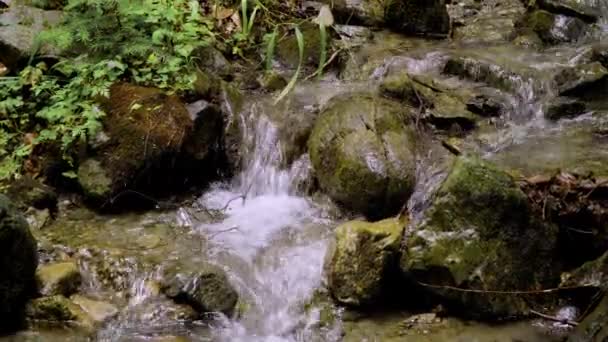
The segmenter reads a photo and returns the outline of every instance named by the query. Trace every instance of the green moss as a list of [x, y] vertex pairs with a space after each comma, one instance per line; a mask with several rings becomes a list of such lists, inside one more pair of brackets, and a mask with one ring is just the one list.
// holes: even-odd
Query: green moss
[[411, 132], [406, 125], [407, 119], [403, 109], [398, 103], [364, 94], [349, 94], [335, 99], [319, 117], [310, 136], [308, 144], [310, 157], [321, 186], [333, 199], [343, 204], [349, 209], [358, 211], [375, 218], [383, 218], [397, 212], [412, 191], [414, 183], [414, 142]]
[[[533, 217], [527, 198], [510, 176], [493, 165], [474, 157], [461, 157], [456, 159], [451, 171], [435, 194], [431, 207], [427, 211], [423, 223], [411, 230], [405, 238], [406, 247], [401, 260], [402, 268], [407, 272], [413, 272], [423, 281], [454, 286], [493, 290], [522, 290], [554, 285], [559, 271], [557, 267], [551, 267], [557, 242], [557, 231], [555, 227], [541, 224]], [[521, 313], [525, 306], [521, 300], [512, 296], [474, 295], [448, 291], [442, 294], [468, 307], [471, 314], [490, 315], [504, 315]]]
[[329, 273], [328, 277], [330, 290], [333, 296], [340, 302], [348, 305], [363, 306], [372, 304], [381, 297], [386, 281], [387, 274], [393, 272], [398, 256], [402, 233], [406, 222], [393, 218], [373, 223], [358, 221], [347, 222], [336, 229], [336, 242], [330, 254], [328, 264]]

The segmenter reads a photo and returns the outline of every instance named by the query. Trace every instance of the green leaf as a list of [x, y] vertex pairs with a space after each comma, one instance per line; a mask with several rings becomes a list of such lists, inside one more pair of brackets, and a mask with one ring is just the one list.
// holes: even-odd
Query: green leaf
[[62, 175], [63, 176], [70, 179], [77, 179], [78, 177], [78, 176], [75, 171], [65, 171], [67, 172], [63, 172]]
[[281, 92], [274, 102], [275, 105], [279, 103], [295, 86], [300, 73], [303, 62], [304, 52], [304, 38], [299, 28], [296, 25], [295, 30], [296, 38], [298, 46], [299, 54], [299, 61], [298, 66], [295, 73], [285, 88]]

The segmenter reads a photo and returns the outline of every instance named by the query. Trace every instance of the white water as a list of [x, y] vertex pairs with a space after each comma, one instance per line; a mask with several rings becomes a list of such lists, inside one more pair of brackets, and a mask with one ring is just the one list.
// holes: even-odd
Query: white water
[[276, 127], [260, 111], [262, 107], [254, 104], [248, 114], [256, 118], [256, 125], [245, 130], [244, 138], [248, 151], [244, 169], [232, 184], [218, 184], [200, 198], [201, 204], [210, 209], [225, 209], [226, 217], [219, 223], [198, 225], [197, 231], [209, 237], [213, 245], [212, 259], [226, 270], [248, 308], [239, 320], [224, 317], [211, 329], [215, 341], [310, 341], [315, 338], [325, 341], [338, 340], [339, 327], [324, 329], [318, 328], [319, 310], [304, 310], [304, 306], [322, 285], [322, 267], [332, 227], [332, 221], [322, 218], [322, 210], [308, 199], [295, 193], [293, 183], [307, 171], [306, 159], [302, 159], [289, 169], [280, 169], [283, 160]]

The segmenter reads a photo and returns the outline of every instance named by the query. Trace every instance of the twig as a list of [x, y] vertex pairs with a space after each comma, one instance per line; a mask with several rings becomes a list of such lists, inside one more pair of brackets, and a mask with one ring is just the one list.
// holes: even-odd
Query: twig
[[227, 202], [223, 208], [220, 210], [225, 212], [228, 208], [231, 203], [236, 200], [242, 198], [243, 200], [243, 205], [244, 203], [246, 198], [246, 194], [241, 194], [227, 201]]
[[209, 238], [212, 239], [217, 236], [223, 233], [226, 233], [232, 231], [239, 231], [239, 228], [236, 226], [223, 230], [219, 231], [209, 235]]
[[570, 227], [567, 227], [565, 228], [571, 231], [583, 234], [588, 234], [592, 235], [595, 233], [592, 231], [587, 231], [574, 228]]
[[529, 310], [529, 312], [542, 318], [560, 323], [574, 326], [578, 326], [578, 322], [566, 319], [561, 319], [557, 317], [548, 315], [538, 312], [534, 310]]
[[331, 55], [329, 60], [320, 68], [310, 75], [305, 78], [304, 81], [307, 81], [318, 75], [323, 69], [324, 71], [326, 67], [329, 66], [338, 55], [340, 52], [344, 50], [344, 49], [341, 48], [336, 51]]
[[536, 294], [552, 293], [567, 290], [571, 290], [591, 287], [594, 288], [598, 286], [587, 284], [576, 286], [562, 287], [545, 289], [541, 290], [527, 290], [513, 291], [491, 290], [470, 289], [466, 289], [452, 286], [444, 285], [434, 285], [421, 282], [418, 281], [417, 283], [422, 286], [432, 288], [449, 290], [469, 293], [492, 294], [509, 294], [513, 295]]
[[448, 151], [457, 156], [460, 156], [462, 153], [460, 149], [456, 146], [452, 144], [445, 140], [442, 140], [441, 142], [442, 146], [448, 150]]

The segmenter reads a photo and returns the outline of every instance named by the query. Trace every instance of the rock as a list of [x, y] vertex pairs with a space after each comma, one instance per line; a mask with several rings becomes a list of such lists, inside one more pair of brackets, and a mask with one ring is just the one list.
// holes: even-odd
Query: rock
[[164, 278], [161, 284], [161, 291], [168, 297], [172, 299], [177, 303], [187, 304], [193, 307], [197, 312], [202, 313], [216, 312], [231, 315], [235, 309], [238, 299], [238, 294], [229, 282], [227, 277], [221, 269], [210, 265], [204, 265], [201, 271], [180, 273], [178, 272], [169, 272]]
[[89, 316], [95, 323], [102, 323], [116, 316], [119, 312], [117, 308], [113, 305], [109, 303], [101, 301], [93, 300], [83, 296], [79, 295], [73, 295], [70, 299], [73, 303], [81, 307]]
[[[317, 66], [319, 63], [320, 54], [321, 50], [320, 33], [318, 25], [310, 23], [304, 23], [300, 28], [304, 42], [304, 47], [303, 66]], [[300, 61], [299, 56], [299, 49], [297, 39], [295, 35], [290, 35], [284, 39], [278, 40], [276, 48], [276, 57], [281, 63], [289, 68], [296, 69]], [[328, 50], [330, 45], [328, 41]]]
[[100, 161], [90, 158], [80, 164], [77, 173], [79, 183], [87, 197], [97, 199], [109, 198], [113, 194], [112, 181], [108, 171], [103, 166]]
[[493, 95], [481, 93], [470, 98], [466, 103], [466, 108], [470, 111], [476, 114], [486, 117], [496, 117], [500, 115], [504, 108], [503, 102], [499, 101], [499, 97], [494, 94]]
[[604, 295], [601, 301], [593, 311], [583, 319], [568, 338], [567, 342], [604, 342], [608, 336], [608, 296]]
[[385, 3], [385, 21], [388, 27], [395, 31], [402, 33], [409, 34], [436, 35], [438, 37], [447, 37], [450, 30], [450, 20], [444, 0], [387, 0]]
[[497, 60], [472, 52], [464, 54], [459, 53], [449, 56], [443, 70], [444, 74], [457, 76], [461, 78], [475, 82], [482, 82], [493, 88], [511, 92], [517, 92], [522, 83], [537, 79], [538, 75], [529, 67], [516, 61]]
[[608, 289], [608, 251], [596, 259], [586, 262], [579, 267], [569, 272], [562, 274], [562, 281], [560, 286], [566, 287], [587, 286], [593, 286], [599, 289]]
[[538, 10], [528, 13], [517, 25], [517, 31], [520, 35], [535, 34], [546, 44], [553, 45], [562, 43], [575, 42], [585, 35], [589, 26], [580, 19], [552, 13], [542, 10]]
[[287, 84], [286, 79], [275, 71], [270, 71], [263, 74], [259, 79], [260, 86], [264, 89], [268, 91], [275, 91], [283, 89]]
[[474, 94], [461, 91], [463, 89], [453, 89], [442, 84], [437, 79], [418, 75], [410, 77], [407, 73], [401, 72], [389, 76], [381, 83], [380, 88], [381, 93], [403, 100], [404, 100], [414, 107], [424, 107], [426, 114], [425, 118], [438, 128], [443, 129], [449, 128], [455, 124], [466, 130], [472, 129], [479, 117], [470, 111], [465, 103], [467, 98], [472, 98]]
[[336, 1], [324, 0], [323, 2], [333, 5], [333, 11], [338, 22], [342, 24], [359, 24], [367, 26], [387, 27], [397, 32], [409, 34], [437, 35], [442, 37], [446, 37], [450, 28], [450, 19], [445, 4], [444, 0], [400, 0], [396, 1], [390, 0], [342, 0]]
[[592, 57], [593, 61], [596, 61], [600, 63], [606, 68], [608, 68], [608, 44], [598, 44], [593, 47], [592, 52]]
[[240, 115], [244, 105], [244, 99], [242, 93], [230, 84], [226, 82], [221, 82], [220, 104], [222, 112], [224, 115], [223, 120], [224, 132], [222, 138], [222, 144], [227, 161], [229, 170], [233, 173], [237, 173], [242, 163], [245, 143], [243, 140], [243, 124]]
[[341, 225], [335, 230], [336, 242], [328, 254], [327, 265], [328, 287], [333, 297], [342, 304], [353, 306], [364, 306], [373, 304], [378, 301], [387, 285], [387, 280], [391, 275], [397, 273], [399, 250], [403, 230], [407, 222], [395, 218], [391, 218], [374, 223], [359, 221], [351, 221]]
[[217, 165], [205, 159], [214, 152], [222, 134], [221, 127], [222, 121], [219, 113], [204, 120], [191, 117], [186, 107], [176, 95], [168, 95], [159, 89], [123, 84], [117, 84], [111, 87], [109, 100], [103, 105], [107, 115], [103, 118], [104, 132], [110, 140], [91, 153], [87, 158], [81, 161], [78, 170], [78, 180], [90, 203], [106, 208], [156, 204], [149, 196], [185, 187], [184, 180], [192, 181], [201, 179], [201, 174], [215, 174]]
[[29, 207], [33, 207], [37, 209], [47, 209], [56, 210], [57, 206], [57, 194], [54, 189], [46, 185], [39, 181], [28, 176], [25, 176], [12, 182], [8, 190], [8, 197], [12, 199], [17, 206], [23, 209], [27, 209]]
[[603, 88], [603, 87], [608, 79], [608, 70], [602, 66], [599, 62], [592, 62], [594, 63], [585, 64], [572, 67], [567, 67], [556, 73], [554, 80], [557, 86], [558, 91], [560, 96], [581, 96], [596, 88]]
[[195, 59], [199, 67], [211, 74], [220, 76], [222, 78], [227, 78], [233, 76], [234, 72], [233, 68], [231, 64], [221, 52], [217, 49], [213, 47], [203, 47], [193, 54], [197, 57]]
[[587, 22], [594, 22], [598, 20], [599, 10], [587, 5], [583, 1], [569, 0], [537, 0], [537, 4], [540, 8], [556, 14], [562, 14], [567, 16], [576, 17]]
[[[28, 57], [33, 51], [35, 37], [46, 28], [61, 22], [61, 11], [46, 11], [32, 7], [17, 5], [13, 5], [7, 10], [0, 13], [0, 45], [0, 50], [2, 53], [0, 56], [0, 62], [6, 66], [9, 70], [15, 70], [19, 61]], [[56, 53], [44, 45], [38, 52], [40, 54], [51, 54]]]
[[91, 317], [78, 305], [77, 305], [64, 296], [57, 295], [55, 296], [38, 298], [31, 301], [28, 305], [26, 311], [27, 318], [34, 321], [43, 321], [47, 323], [64, 324], [68, 323], [75, 324], [85, 328], [92, 329], [94, 323]]
[[[531, 206], [526, 196], [509, 175], [490, 164], [473, 157], [458, 157], [448, 175], [434, 195], [432, 203], [424, 214], [424, 219], [415, 227], [409, 227], [404, 237], [401, 264], [402, 269], [417, 280], [426, 284], [451, 286], [467, 289], [502, 291], [529, 290], [549, 287], [555, 284], [558, 277], [559, 266], [555, 264], [553, 256], [557, 245], [557, 228], [539, 223], [532, 213]], [[465, 310], [464, 314], [479, 318], [497, 318], [526, 313], [528, 302], [517, 296], [507, 295], [471, 293], [428, 288], [430, 292], [442, 296], [446, 303]], [[541, 300], [542, 296], [537, 295], [528, 301]]]
[[586, 112], [587, 110], [585, 103], [577, 99], [561, 97], [557, 97], [559, 98], [552, 100], [545, 112], [545, 118], [552, 120], [558, 120], [562, 118], [572, 118], [580, 115]]
[[40, 266], [36, 272], [38, 283], [39, 291], [42, 296], [62, 295], [67, 297], [76, 292], [80, 286], [82, 279], [78, 265], [74, 262], [60, 262], [62, 263], [57, 263]]
[[0, 195], [0, 271], [0, 314], [0, 331], [4, 331], [14, 329], [22, 317], [23, 310], [28, 299], [35, 294], [36, 284], [35, 274], [38, 261], [37, 250], [37, 243], [31, 233], [25, 220], [5, 196]]
[[363, 213], [371, 218], [382, 218], [397, 213], [413, 191], [415, 174], [414, 141], [411, 130], [407, 125], [408, 117], [408, 109], [392, 101], [363, 93], [343, 95], [333, 98], [320, 115], [316, 122], [308, 142], [309, 155], [321, 188], [335, 201], [343, 205], [348, 209]]
[[[525, 12], [525, 8], [523, 4], [520, 0], [501, 0], [503, 1], [492, 3], [486, 3], [474, 1], [467, 2], [464, 6], [460, 3], [453, 3], [449, 7], [450, 16], [454, 22], [453, 27], [453, 40], [469, 43], [498, 43], [510, 41], [517, 22]], [[474, 12], [468, 15], [468, 12]]]

